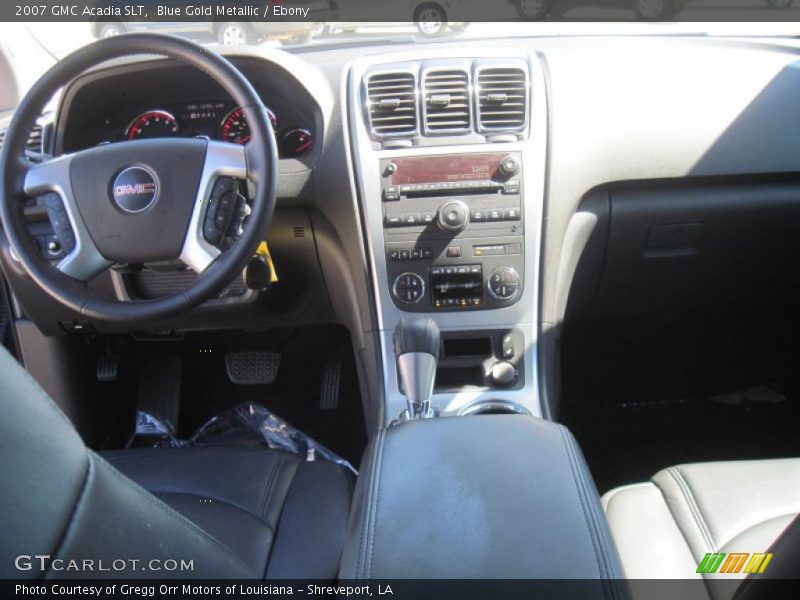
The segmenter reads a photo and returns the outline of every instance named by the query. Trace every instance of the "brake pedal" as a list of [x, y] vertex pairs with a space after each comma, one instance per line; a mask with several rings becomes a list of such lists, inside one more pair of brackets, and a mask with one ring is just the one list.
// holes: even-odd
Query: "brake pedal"
[[244, 385], [262, 385], [274, 383], [277, 377], [281, 361], [281, 354], [270, 352], [237, 352], [226, 354], [226, 368], [229, 379], [235, 384]]

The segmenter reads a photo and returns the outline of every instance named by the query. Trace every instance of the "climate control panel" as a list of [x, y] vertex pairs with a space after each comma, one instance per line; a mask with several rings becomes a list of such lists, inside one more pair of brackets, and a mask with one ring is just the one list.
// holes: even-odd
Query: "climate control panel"
[[389, 289], [394, 303], [403, 310], [413, 312], [480, 310], [505, 307], [517, 302], [524, 286], [524, 216], [522, 196], [522, 158], [520, 153], [496, 153], [485, 153], [385, 159], [381, 163], [382, 198], [385, 254]]

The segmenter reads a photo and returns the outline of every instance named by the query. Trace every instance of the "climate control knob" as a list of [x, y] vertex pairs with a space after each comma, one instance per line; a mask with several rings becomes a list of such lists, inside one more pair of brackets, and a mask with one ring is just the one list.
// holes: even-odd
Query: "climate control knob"
[[420, 275], [413, 273], [403, 273], [396, 278], [392, 288], [392, 292], [396, 299], [402, 303], [410, 305], [418, 303], [424, 297], [425, 291], [425, 284], [423, 279]]
[[437, 220], [440, 228], [445, 231], [450, 232], [459, 232], [464, 230], [469, 223], [470, 213], [469, 207], [462, 201], [458, 200], [453, 200], [444, 204], [439, 208]]
[[516, 270], [510, 267], [499, 267], [492, 272], [487, 283], [487, 287], [489, 292], [496, 300], [507, 301], [515, 298], [520, 291], [521, 287], [521, 279]]

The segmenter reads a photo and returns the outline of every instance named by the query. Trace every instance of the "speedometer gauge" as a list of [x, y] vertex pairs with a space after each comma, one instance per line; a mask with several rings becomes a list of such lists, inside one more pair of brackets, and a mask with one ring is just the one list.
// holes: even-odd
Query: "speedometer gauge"
[[[240, 144], [245, 144], [249, 142], [251, 137], [250, 129], [243, 112], [243, 108], [236, 108], [226, 115], [221, 124], [219, 138], [222, 141]], [[274, 130], [279, 126], [275, 115], [271, 110], [267, 109], [268, 116]]]
[[176, 118], [171, 114], [162, 110], [152, 110], [138, 116], [128, 127], [125, 135], [128, 140], [132, 140], [174, 136], [178, 134], [179, 128]]

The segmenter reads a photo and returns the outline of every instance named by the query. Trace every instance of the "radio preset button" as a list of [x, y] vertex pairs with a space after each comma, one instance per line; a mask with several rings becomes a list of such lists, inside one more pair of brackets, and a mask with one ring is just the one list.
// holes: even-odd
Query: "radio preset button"
[[520, 213], [519, 209], [513, 208], [511, 209], [504, 209], [504, 220], [509, 221], [520, 221]]
[[482, 209], [476, 209], [471, 212], [471, 220], [474, 222], [485, 222], [487, 218], [487, 211]]
[[385, 226], [388, 228], [392, 228], [399, 227], [403, 226], [403, 220], [401, 215], [385, 215]]
[[504, 216], [505, 212], [504, 209], [490, 209], [488, 212], [488, 221], [500, 221], [504, 220]]

